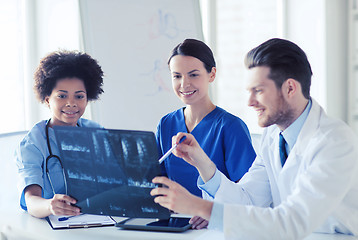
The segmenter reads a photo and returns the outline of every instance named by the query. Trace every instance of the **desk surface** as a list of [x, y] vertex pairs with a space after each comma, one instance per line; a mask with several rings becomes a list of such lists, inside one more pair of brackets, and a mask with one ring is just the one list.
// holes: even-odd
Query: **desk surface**
[[[131, 240], [140, 239], [157, 240], [164, 239], [168, 240], [183, 239], [208, 240], [217, 240], [224, 239], [222, 233], [205, 229], [203, 230], [191, 230], [181, 233], [173, 233], [153, 232], [141, 231], [125, 230], [114, 227], [105, 227], [81, 229], [52, 230], [52, 229], [46, 220], [34, 218], [27, 213], [18, 209], [14, 210], [9, 209], [5, 210], [0, 210], [0, 232], [0, 240], [2, 234], [9, 236], [9, 239], [37, 240], [46, 239], [56, 240], [71, 239], [81, 240], [104, 239], [108, 240], [115, 239], [126, 239]], [[357, 240], [358, 238], [344, 235], [316, 234], [312, 234], [304, 240]], [[115, 218], [116, 222], [121, 220], [124, 218]]]
[[[46, 220], [34, 218], [26, 212], [17, 209], [15, 210], [0, 210], [1, 217], [0, 218], [0, 231], [4, 232], [6, 236], [9, 235], [16, 239], [46, 239], [57, 240], [72, 239], [81, 240], [104, 239], [108, 240], [115, 239], [127, 239], [131, 240], [138, 239], [158, 240], [163, 239], [171, 240], [180, 239], [196, 239], [209, 230], [191, 230], [181, 233], [174, 233], [154, 232], [142, 231], [124, 230], [113, 226], [107, 227], [84, 228], [72, 229], [65, 229], [53, 230]], [[125, 218], [115, 217], [115, 221], [120, 221]]]

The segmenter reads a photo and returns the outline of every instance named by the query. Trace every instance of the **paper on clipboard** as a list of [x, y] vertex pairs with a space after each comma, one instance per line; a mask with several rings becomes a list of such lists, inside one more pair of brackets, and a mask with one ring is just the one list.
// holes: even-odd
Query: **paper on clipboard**
[[117, 221], [113, 220], [110, 216], [98, 215], [87, 214], [83, 214], [81, 215], [69, 218], [68, 219], [63, 221], [58, 221], [62, 218], [67, 216], [58, 216], [50, 215], [48, 218], [49, 223], [53, 229], [58, 229], [77, 228], [98, 227], [115, 225]]

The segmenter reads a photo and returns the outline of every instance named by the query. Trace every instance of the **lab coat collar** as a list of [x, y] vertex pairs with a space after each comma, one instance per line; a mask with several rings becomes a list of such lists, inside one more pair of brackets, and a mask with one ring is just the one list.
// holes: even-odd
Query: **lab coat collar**
[[295, 147], [295, 154], [297, 155], [301, 155], [307, 147], [307, 146], [312, 138], [316, 133], [316, 131], [319, 127], [320, 122], [319, 120], [325, 113], [324, 111], [318, 103], [313, 99], [312, 100], [312, 106], [308, 116], [299, 134], [294, 149]]
[[[300, 159], [295, 156], [303, 155], [304, 151], [309, 143], [309, 141], [315, 133], [315, 131], [319, 126], [319, 120], [322, 114], [325, 114], [324, 111], [316, 101], [311, 97], [312, 102], [312, 106], [305, 122], [302, 127], [301, 131], [298, 135], [296, 143], [292, 149], [288, 157], [284, 166], [288, 165], [287, 167], [294, 164], [290, 158], [296, 159]], [[279, 160], [279, 149], [278, 145], [279, 143], [279, 139], [278, 141], [280, 129], [275, 125], [270, 135], [271, 140], [270, 149], [274, 149], [274, 153], [277, 159]], [[273, 164], [277, 164], [276, 168], [282, 168], [280, 161], [277, 161]]]

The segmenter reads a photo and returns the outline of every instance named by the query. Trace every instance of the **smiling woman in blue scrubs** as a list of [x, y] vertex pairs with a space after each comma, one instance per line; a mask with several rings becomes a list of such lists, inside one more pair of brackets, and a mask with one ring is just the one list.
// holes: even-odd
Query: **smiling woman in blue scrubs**
[[52, 114], [51, 119], [41, 121], [35, 125], [23, 139], [16, 150], [15, 156], [19, 174], [19, 188], [21, 196], [20, 203], [21, 208], [28, 211], [31, 215], [41, 218], [51, 215], [79, 215], [79, 208], [70, 205], [75, 202], [76, 200], [66, 195], [66, 186], [63, 173], [59, 157], [59, 152], [52, 127], [56, 125], [62, 126], [93, 127], [102, 127], [93, 121], [81, 118], [89, 101], [98, 99], [99, 95], [103, 92], [102, 88], [103, 82], [103, 71], [96, 61], [88, 55], [80, 52], [61, 51], [59, 52], [54, 52], [42, 59], [34, 75], [35, 81], [34, 89], [40, 102], [46, 104], [50, 109]]
[[[209, 86], [214, 80], [216, 76], [216, 64], [211, 49], [204, 43], [198, 40], [192, 39], [187, 39], [178, 45], [173, 49], [168, 61], [169, 68], [171, 73], [173, 90], [176, 95], [186, 106], [168, 114], [161, 119], [157, 127], [157, 141], [160, 154], [163, 155], [172, 147], [172, 137], [179, 132], [185, 132], [193, 134], [204, 151], [213, 161], [218, 169], [230, 179], [235, 182], [239, 181], [242, 177], [249, 169], [256, 156], [252, 146], [250, 134], [246, 125], [241, 119], [227, 112], [223, 109], [214, 105], [209, 96]], [[163, 173], [171, 179], [179, 183], [193, 194], [198, 196], [202, 195], [201, 191], [197, 186], [197, 179], [199, 174], [196, 168], [172, 154], [162, 163]]]

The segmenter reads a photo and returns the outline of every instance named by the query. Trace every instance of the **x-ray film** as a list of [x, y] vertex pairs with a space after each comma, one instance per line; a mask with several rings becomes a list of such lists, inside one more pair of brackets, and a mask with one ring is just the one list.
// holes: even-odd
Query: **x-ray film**
[[77, 200], [76, 206], [80, 207], [83, 213], [130, 217], [166, 219], [170, 217], [170, 211], [153, 202], [150, 191], [157, 186], [151, 182], [153, 178], [161, 173], [160, 165], [158, 163], [158, 151], [154, 133], [145, 131], [118, 130], [95, 128], [67, 127], [55, 126], [54, 129], [62, 163], [64, 168], [68, 194]]

